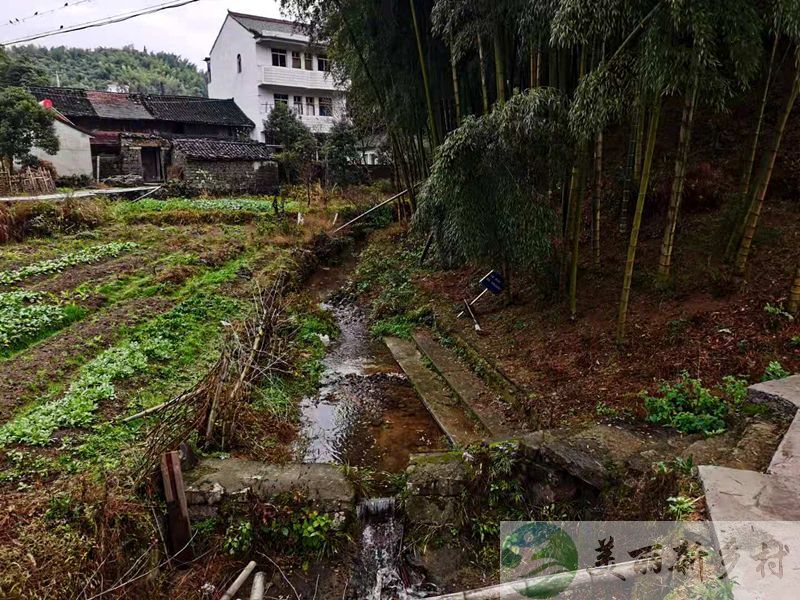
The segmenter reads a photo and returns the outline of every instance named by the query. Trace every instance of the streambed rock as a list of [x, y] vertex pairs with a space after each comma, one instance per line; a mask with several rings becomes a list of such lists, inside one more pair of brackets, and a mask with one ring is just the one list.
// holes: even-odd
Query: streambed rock
[[332, 465], [324, 464], [300, 464], [272, 465], [261, 462], [230, 458], [226, 459], [203, 459], [193, 470], [186, 473], [186, 496], [191, 516], [203, 517], [215, 514], [218, 506], [227, 499], [244, 501], [250, 492], [260, 500], [268, 502], [289, 494], [300, 494], [305, 501], [320, 511], [330, 513], [351, 512], [355, 505], [355, 491], [352, 484], [339, 469]]

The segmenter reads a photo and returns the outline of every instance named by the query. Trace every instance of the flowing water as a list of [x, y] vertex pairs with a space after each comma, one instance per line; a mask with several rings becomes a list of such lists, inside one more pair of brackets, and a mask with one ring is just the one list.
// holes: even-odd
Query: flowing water
[[[341, 333], [330, 346], [323, 362], [324, 370], [319, 391], [300, 403], [302, 431], [296, 449], [299, 461], [317, 463], [344, 463], [354, 466], [395, 473], [405, 471], [411, 453], [441, 449], [444, 445], [442, 433], [383, 343], [371, 337], [363, 311], [351, 301], [332, 301], [330, 296], [344, 284], [356, 261], [352, 257], [339, 267], [320, 270], [310, 281], [308, 287], [317, 294], [324, 308], [330, 311]], [[421, 578], [403, 567], [401, 558], [403, 534], [402, 518], [396, 518], [394, 498], [374, 498], [362, 502], [357, 508], [361, 531], [359, 556], [353, 570], [353, 597], [368, 600], [407, 600], [426, 597]]]
[[[442, 448], [442, 433], [384, 345], [370, 336], [364, 312], [352, 302], [344, 301], [337, 303], [323, 301], [322, 307], [331, 312], [340, 331], [339, 338], [332, 343], [323, 362], [324, 370], [319, 391], [301, 402], [301, 436], [296, 448], [300, 461], [317, 463], [344, 463], [358, 467], [368, 467], [377, 471], [402, 472], [407, 465], [410, 453]], [[338, 267], [321, 271], [310, 281], [310, 288], [324, 301], [340, 288], [351, 268], [351, 262]]]

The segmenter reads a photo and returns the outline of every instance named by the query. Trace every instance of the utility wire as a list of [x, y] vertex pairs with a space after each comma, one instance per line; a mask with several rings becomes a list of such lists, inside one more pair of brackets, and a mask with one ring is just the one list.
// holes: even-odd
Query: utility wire
[[35, 12], [24, 17], [16, 18], [10, 18], [7, 23], [0, 24], [0, 28], [17, 25], [38, 17], [52, 14], [64, 9], [95, 1], [96, 0], [76, 0], [71, 2], [67, 1], [62, 5], [52, 9], [36, 11]]
[[156, 13], [162, 11], [187, 5], [193, 3], [200, 1], [198, 0], [183, 0], [179, 2], [169, 2], [158, 5], [151, 6], [144, 9], [105, 18], [68, 27], [62, 26], [58, 29], [8, 41], [1, 42], [0, 46], [4, 46], [33, 41], [39, 39], [56, 35], [78, 31], [125, 21], [141, 16]]

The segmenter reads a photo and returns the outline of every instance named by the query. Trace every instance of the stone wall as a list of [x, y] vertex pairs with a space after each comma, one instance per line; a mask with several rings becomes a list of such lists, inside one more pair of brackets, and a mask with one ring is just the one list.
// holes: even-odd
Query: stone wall
[[208, 160], [195, 160], [185, 157], [179, 150], [173, 150], [171, 174], [183, 180], [192, 191], [199, 192], [207, 192], [213, 194], [246, 193], [262, 194], [274, 192], [278, 184], [278, 164], [272, 161]]
[[120, 152], [120, 170], [122, 174], [131, 175], [143, 176], [143, 168], [141, 158], [141, 150], [139, 146], [122, 145]]

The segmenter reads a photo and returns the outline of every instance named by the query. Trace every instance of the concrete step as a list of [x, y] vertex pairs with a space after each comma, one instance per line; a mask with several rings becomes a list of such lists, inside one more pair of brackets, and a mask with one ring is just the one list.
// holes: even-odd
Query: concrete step
[[394, 357], [415, 388], [423, 403], [451, 442], [456, 445], [463, 446], [489, 438], [489, 433], [470, 413], [467, 407], [447, 393], [448, 389], [446, 382], [424, 364], [421, 354], [414, 343], [394, 337], [385, 337], [384, 341]]
[[768, 468], [768, 473], [800, 481], [800, 411], [795, 416], [772, 459]]
[[431, 362], [448, 384], [477, 417], [494, 439], [508, 439], [524, 433], [524, 429], [519, 426], [519, 419], [512, 414], [500, 394], [495, 393], [472, 371], [462, 364], [454, 353], [435, 340], [427, 330], [416, 330], [412, 337], [421, 351]]

